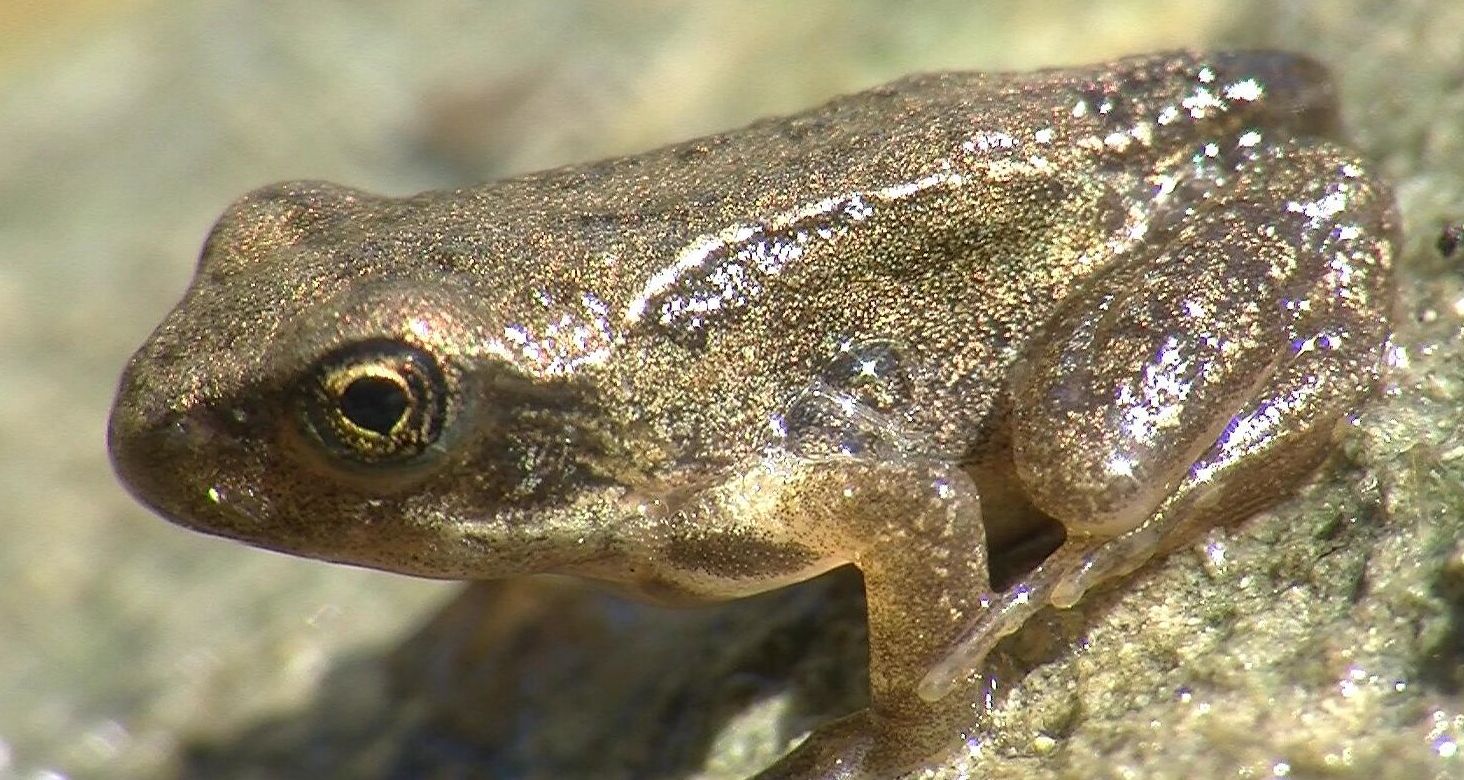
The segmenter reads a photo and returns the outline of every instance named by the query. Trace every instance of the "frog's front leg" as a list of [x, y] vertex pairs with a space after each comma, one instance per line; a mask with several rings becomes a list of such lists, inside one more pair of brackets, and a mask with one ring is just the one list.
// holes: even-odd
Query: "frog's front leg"
[[1013, 383], [1013, 458], [1026, 492], [1039, 507], [1064, 523], [1068, 533], [1062, 548], [975, 619], [951, 656], [936, 666], [922, 686], [922, 695], [937, 698], [976, 667], [998, 637], [1012, 631], [1045, 602], [1070, 607], [1094, 583], [1127, 573], [1197, 529], [1236, 519], [1280, 498], [1327, 454], [1334, 426], [1375, 390], [1387, 337], [1391, 287], [1388, 269], [1398, 236], [1391, 195], [1356, 162], [1326, 143], [1288, 143], [1265, 152], [1247, 153], [1227, 184], [1191, 203], [1133, 257], [1102, 277], [1049, 325]]
[[[764, 458], [756, 467], [696, 496], [658, 523], [658, 552], [646, 560], [663, 584], [718, 595], [738, 595], [777, 586], [837, 565], [852, 563], [862, 571], [867, 595], [870, 653], [870, 704], [868, 709], [816, 730], [798, 749], [758, 777], [810, 779], [895, 776], [952, 745], [973, 721], [972, 696], [954, 696], [933, 705], [916, 696], [916, 684], [980, 607], [990, 587], [978, 497], [970, 478], [955, 465], [897, 457], [806, 457], [779, 451]], [[686, 554], [686, 550], [717, 550], [716, 556]]]

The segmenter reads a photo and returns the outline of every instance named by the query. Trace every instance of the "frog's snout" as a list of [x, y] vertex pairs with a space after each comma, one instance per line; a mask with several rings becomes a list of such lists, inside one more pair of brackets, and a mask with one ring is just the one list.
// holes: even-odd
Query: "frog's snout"
[[193, 454], [207, 452], [218, 437], [215, 427], [195, 414], [179, 408], [156, 395], [153, 388], [132, 369], [123, 378], [108, 423], [107, 442], [114, 470], [123, 484], [139, 501], [175, 522], [182, 522], [188, 515], [177, 499], [195, 479], [198, 464]]

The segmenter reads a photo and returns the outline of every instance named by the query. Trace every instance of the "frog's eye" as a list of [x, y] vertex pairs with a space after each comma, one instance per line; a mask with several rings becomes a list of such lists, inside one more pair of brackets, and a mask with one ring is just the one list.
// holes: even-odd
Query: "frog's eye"
[[337, 350], [318, 361], [299, 392], [303, 422], [309, 433], [332, 454], [349, 461], [370, 465], [400, 463], [420, 456], [440, 437], [447, 411], [447, 386], [441, 369], [432, 355], [416, 347], [392, 341], [378, 340], [358, 343]]

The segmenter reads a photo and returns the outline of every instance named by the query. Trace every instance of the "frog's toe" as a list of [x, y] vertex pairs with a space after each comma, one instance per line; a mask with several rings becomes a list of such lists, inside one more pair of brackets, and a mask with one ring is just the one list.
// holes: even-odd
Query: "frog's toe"
[[979, 670], [986, 657], [1001, 638], [1016, 631], [1020, 626], [1042, 603], [1031, 601], [1018, 585], [1018, 594], [1010, 591], [992, 596], [990, 604], [962, 634], [960, 638], [952, 647], [926, 674], [919, 683], [916, 690], [918, 696], [926, 702], [936, 702], [946, 697], [968, 678]]
[[1124, 576], [1139, 568], [1153, 557], [1164, 535], [1156, 527], [1144, 527], [1118, 538], [1107, 541], [1089, 551], [1081, 560], [1060, 574], [1048, 598], [1048, 602], [1060, 609], [1067, 609], [1077, 604], [1092, 587], [1104, 581]]
[[1002, 638], [1016, 632], [1038, 611], [1049, 604], [1060, 609], [1072, 608], [1095, 584], [1130, 573], [1152, 558], [1164, 536], [1162, 525], [1152, 524], [1115, 539], [1106, 540], [1072, 537], [1033, 570], [1005, 590], [985, 598], [983, 607], [940, 660], [935, 663], [919, 684], [916, 691], [922, 699], [931, 702], [939, 701], [979, 671], [987, 655]]

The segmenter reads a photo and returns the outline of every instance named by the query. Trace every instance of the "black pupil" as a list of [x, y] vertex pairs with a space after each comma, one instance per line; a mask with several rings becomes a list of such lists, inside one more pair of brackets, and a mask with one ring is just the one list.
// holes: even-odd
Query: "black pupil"
[[384, 436], [389, 435], [407, 411], [409, 400], [405, 389], [397, 383], [383, 377], [362, 377], [351, 382], [345, 389], [340, 398], [340, 412], [355, 425]]

